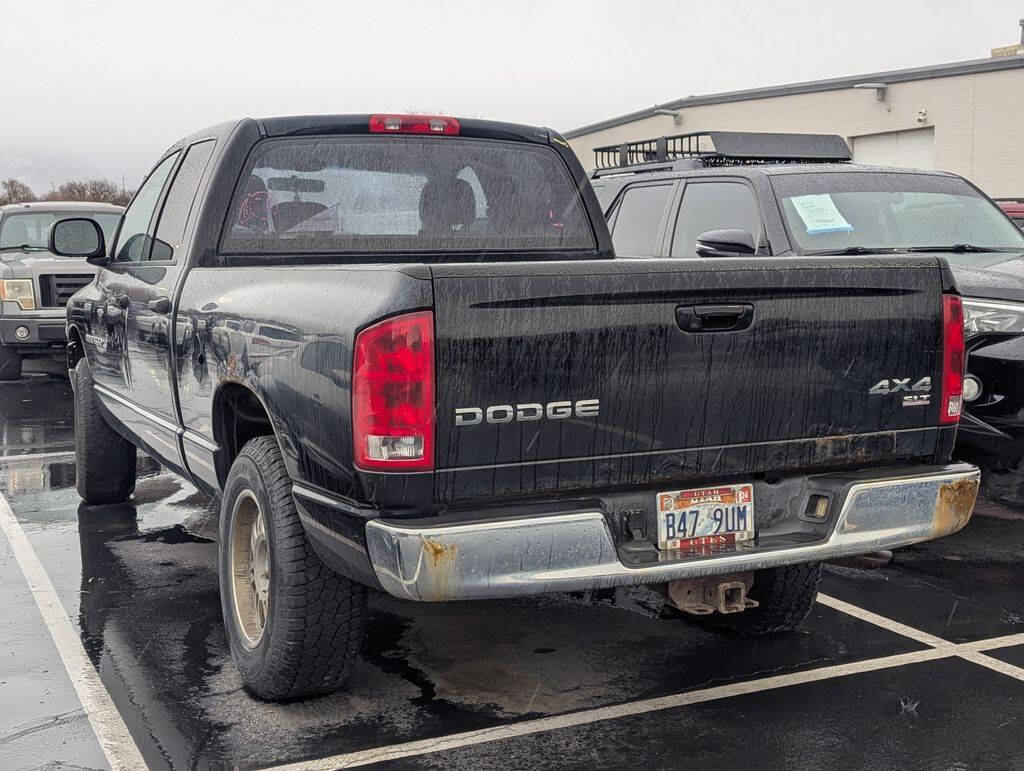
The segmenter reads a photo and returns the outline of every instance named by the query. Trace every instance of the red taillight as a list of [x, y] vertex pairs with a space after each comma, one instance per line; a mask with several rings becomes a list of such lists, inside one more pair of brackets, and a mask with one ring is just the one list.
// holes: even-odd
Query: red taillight
[[437, 134], [446, 135], [458, 135], [460, 131], [460, 124], [455, 118], [439, 116], [407, 115], [385, 115], [379, 114], [370, 116], [369, 129], [371, 133]]
[[433, 468], [434, 412], [433, 314], [429, 310], [390, 318], [364, 329], [355, 339], [352, 384], [352, 408], [355, 464], [360, 468], [372, 470], [425, 470]]
[[963, 399], [962, 394], [965, 360], [964, 323], [962, 301], [960, 297], [952, 295], [943, 295], [943, 373], [940, 424], [956, 424], [960, 418]]

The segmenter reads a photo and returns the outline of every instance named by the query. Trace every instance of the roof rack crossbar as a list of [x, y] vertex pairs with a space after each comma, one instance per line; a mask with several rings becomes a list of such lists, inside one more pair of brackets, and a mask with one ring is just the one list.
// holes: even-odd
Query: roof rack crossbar
[[685, 133], [594, 148], [596, 169], [618, 168], [679, 159], [698, 159], [706, 163], [747, 163], [780, 161], [787, 162], [843, 162], [851, 160], [851, 152], [845, 140], [837, 135], [791, 134], [710, 131]]

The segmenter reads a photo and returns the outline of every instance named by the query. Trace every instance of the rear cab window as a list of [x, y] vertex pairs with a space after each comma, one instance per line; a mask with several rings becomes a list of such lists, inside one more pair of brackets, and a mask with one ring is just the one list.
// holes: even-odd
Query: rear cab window
[[255, 146], [237, 185], [224, 228], [220, 250], [222, 255], [372, 255], [374, 259], [401, 259], [404, 253], [440, 253], [445, 259], [464, 260], [467, 253], [593, 252], [597, 244], [580, 194], [563, 162], [551, 148], [525, 143], [465, 138], [404, 136], [325, 136], [266, 139]]

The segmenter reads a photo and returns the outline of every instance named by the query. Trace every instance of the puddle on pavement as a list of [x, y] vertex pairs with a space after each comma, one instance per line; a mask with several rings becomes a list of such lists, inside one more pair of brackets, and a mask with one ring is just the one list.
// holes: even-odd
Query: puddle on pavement
[[[70, 459], [63, 457], [55, 459], [21, 458], [17, 455], [0, 458], [0, 466], [3, 470], [1, 479], [5, 494], [15, 495], [53, 490], [61, 490], [74, 487], [76, 470], [73, 454], [69, 453]], [[139, 455], [137, 465], [137, 478], [142, 479], [159, 475], [163, 468], [149, 456]]]
[[42, 375], [29, 375], [16, 382], [0, 383], [0, 456], [43, 453], [74, 450], [74, 439], [72, 393], [67, 379], [57, 379]]

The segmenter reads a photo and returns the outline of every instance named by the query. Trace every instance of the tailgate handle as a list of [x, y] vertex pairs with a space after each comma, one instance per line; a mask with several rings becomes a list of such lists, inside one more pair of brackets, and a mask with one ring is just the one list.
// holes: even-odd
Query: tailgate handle
[[749, 304], [706, 304], [708, 305], [679, 306], [676, 310], [676, 322], [682, 331], [693, 333], [725, 332], [738, 331], [748, 328], [751, 324], [753, 319], [753, 306]]

